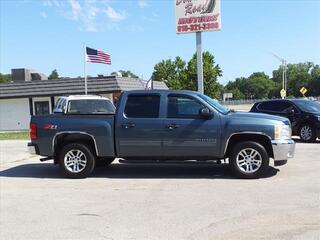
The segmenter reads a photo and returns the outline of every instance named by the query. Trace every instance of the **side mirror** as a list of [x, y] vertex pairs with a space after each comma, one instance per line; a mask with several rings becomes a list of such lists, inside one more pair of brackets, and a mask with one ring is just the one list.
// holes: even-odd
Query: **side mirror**
[[200, 111], [199, 115], [203, 118], [207, 119], [211, 119], [213, 117], [213, 113], [207, 108], [201, 108]]
[[289, 116], [293, 116], [295, 113], [294, 109], [292, 108], [287, 110], [286, 109], [286, 114]]
[[57, 108], [53, 110], [53, 113], [56, 114], [63, 114], [63, 110], [59, 108]]

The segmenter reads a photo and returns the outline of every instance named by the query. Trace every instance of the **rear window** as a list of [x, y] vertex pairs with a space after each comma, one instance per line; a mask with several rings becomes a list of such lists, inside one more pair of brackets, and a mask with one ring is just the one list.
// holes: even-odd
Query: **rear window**
[[70, 114], [111, 114], [115, 113], [115, 108], [113, 104], [110, 101], [106, 100], [87, 99], [83, 99], [81, 100], [70, 100], [68, 104], [68, 111], [66, 111]]
[[124, 113], [126, 117], [131, 118], [157, 118], [159, 117], [160, 97], [159, 95], [153, 95], [147, 94], [149, 95], [130, 95], [128, 96], [126, 104]]

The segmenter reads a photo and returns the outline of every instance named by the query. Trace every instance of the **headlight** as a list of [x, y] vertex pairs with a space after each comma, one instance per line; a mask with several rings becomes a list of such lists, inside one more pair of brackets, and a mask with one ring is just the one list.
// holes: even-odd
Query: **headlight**
[[291, 139], [291, 127], [288, 125], [275, 125], [274, 132], [274, 139], [278, 139], [282, 140], [287, 139]]
[[316, 117], [318, 118], [318, 121], [320, 121], [320, 116]]

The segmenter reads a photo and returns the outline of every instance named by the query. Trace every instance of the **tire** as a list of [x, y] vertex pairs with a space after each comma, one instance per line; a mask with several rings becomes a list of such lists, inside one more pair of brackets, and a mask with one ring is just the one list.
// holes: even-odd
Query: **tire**
[[110, 165], [114, 160], [114, 158], [99, 158], [97, 159], [96, 160], [96, 167], [106, 167]]
[[95, 167], [95, 156], [92, 151], [89, 147], [83, 144], [79, 143], [72, 143], [65, 146], [61, 151], [59, 157], [59, 165], [60, 169], [65, 177], [70, 178], [86, 178], [91, 174]]
[[246, 142], [241, 142], [235, 145], [232, 150], [229, 159], [229, 163], [232, 170], [238, 178], [253, 179], [258, 178], [264, 175], [269, 167], [269, 157], [267, 152], [264, 147], [260, 144], [256, 142], [250, 141], [244, 141]]
[[300, 139], [304, 142], [309, 142], [307, 143], [315, 142], [317, 137], [316, 135], [316, 131], [314, 127], [312, 125], [308, 124], [303, 124], [299, 129], [299, 135]]

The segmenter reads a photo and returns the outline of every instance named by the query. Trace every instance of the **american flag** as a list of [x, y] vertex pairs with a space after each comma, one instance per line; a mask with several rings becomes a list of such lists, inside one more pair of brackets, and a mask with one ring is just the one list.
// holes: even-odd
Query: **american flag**
[[87, 47], [86, 48], [86, 61], [89, 62], [99, 63], [108, 64], [110, 65], [111, 63], [111, 55], [102, 51], [94, 49]]

